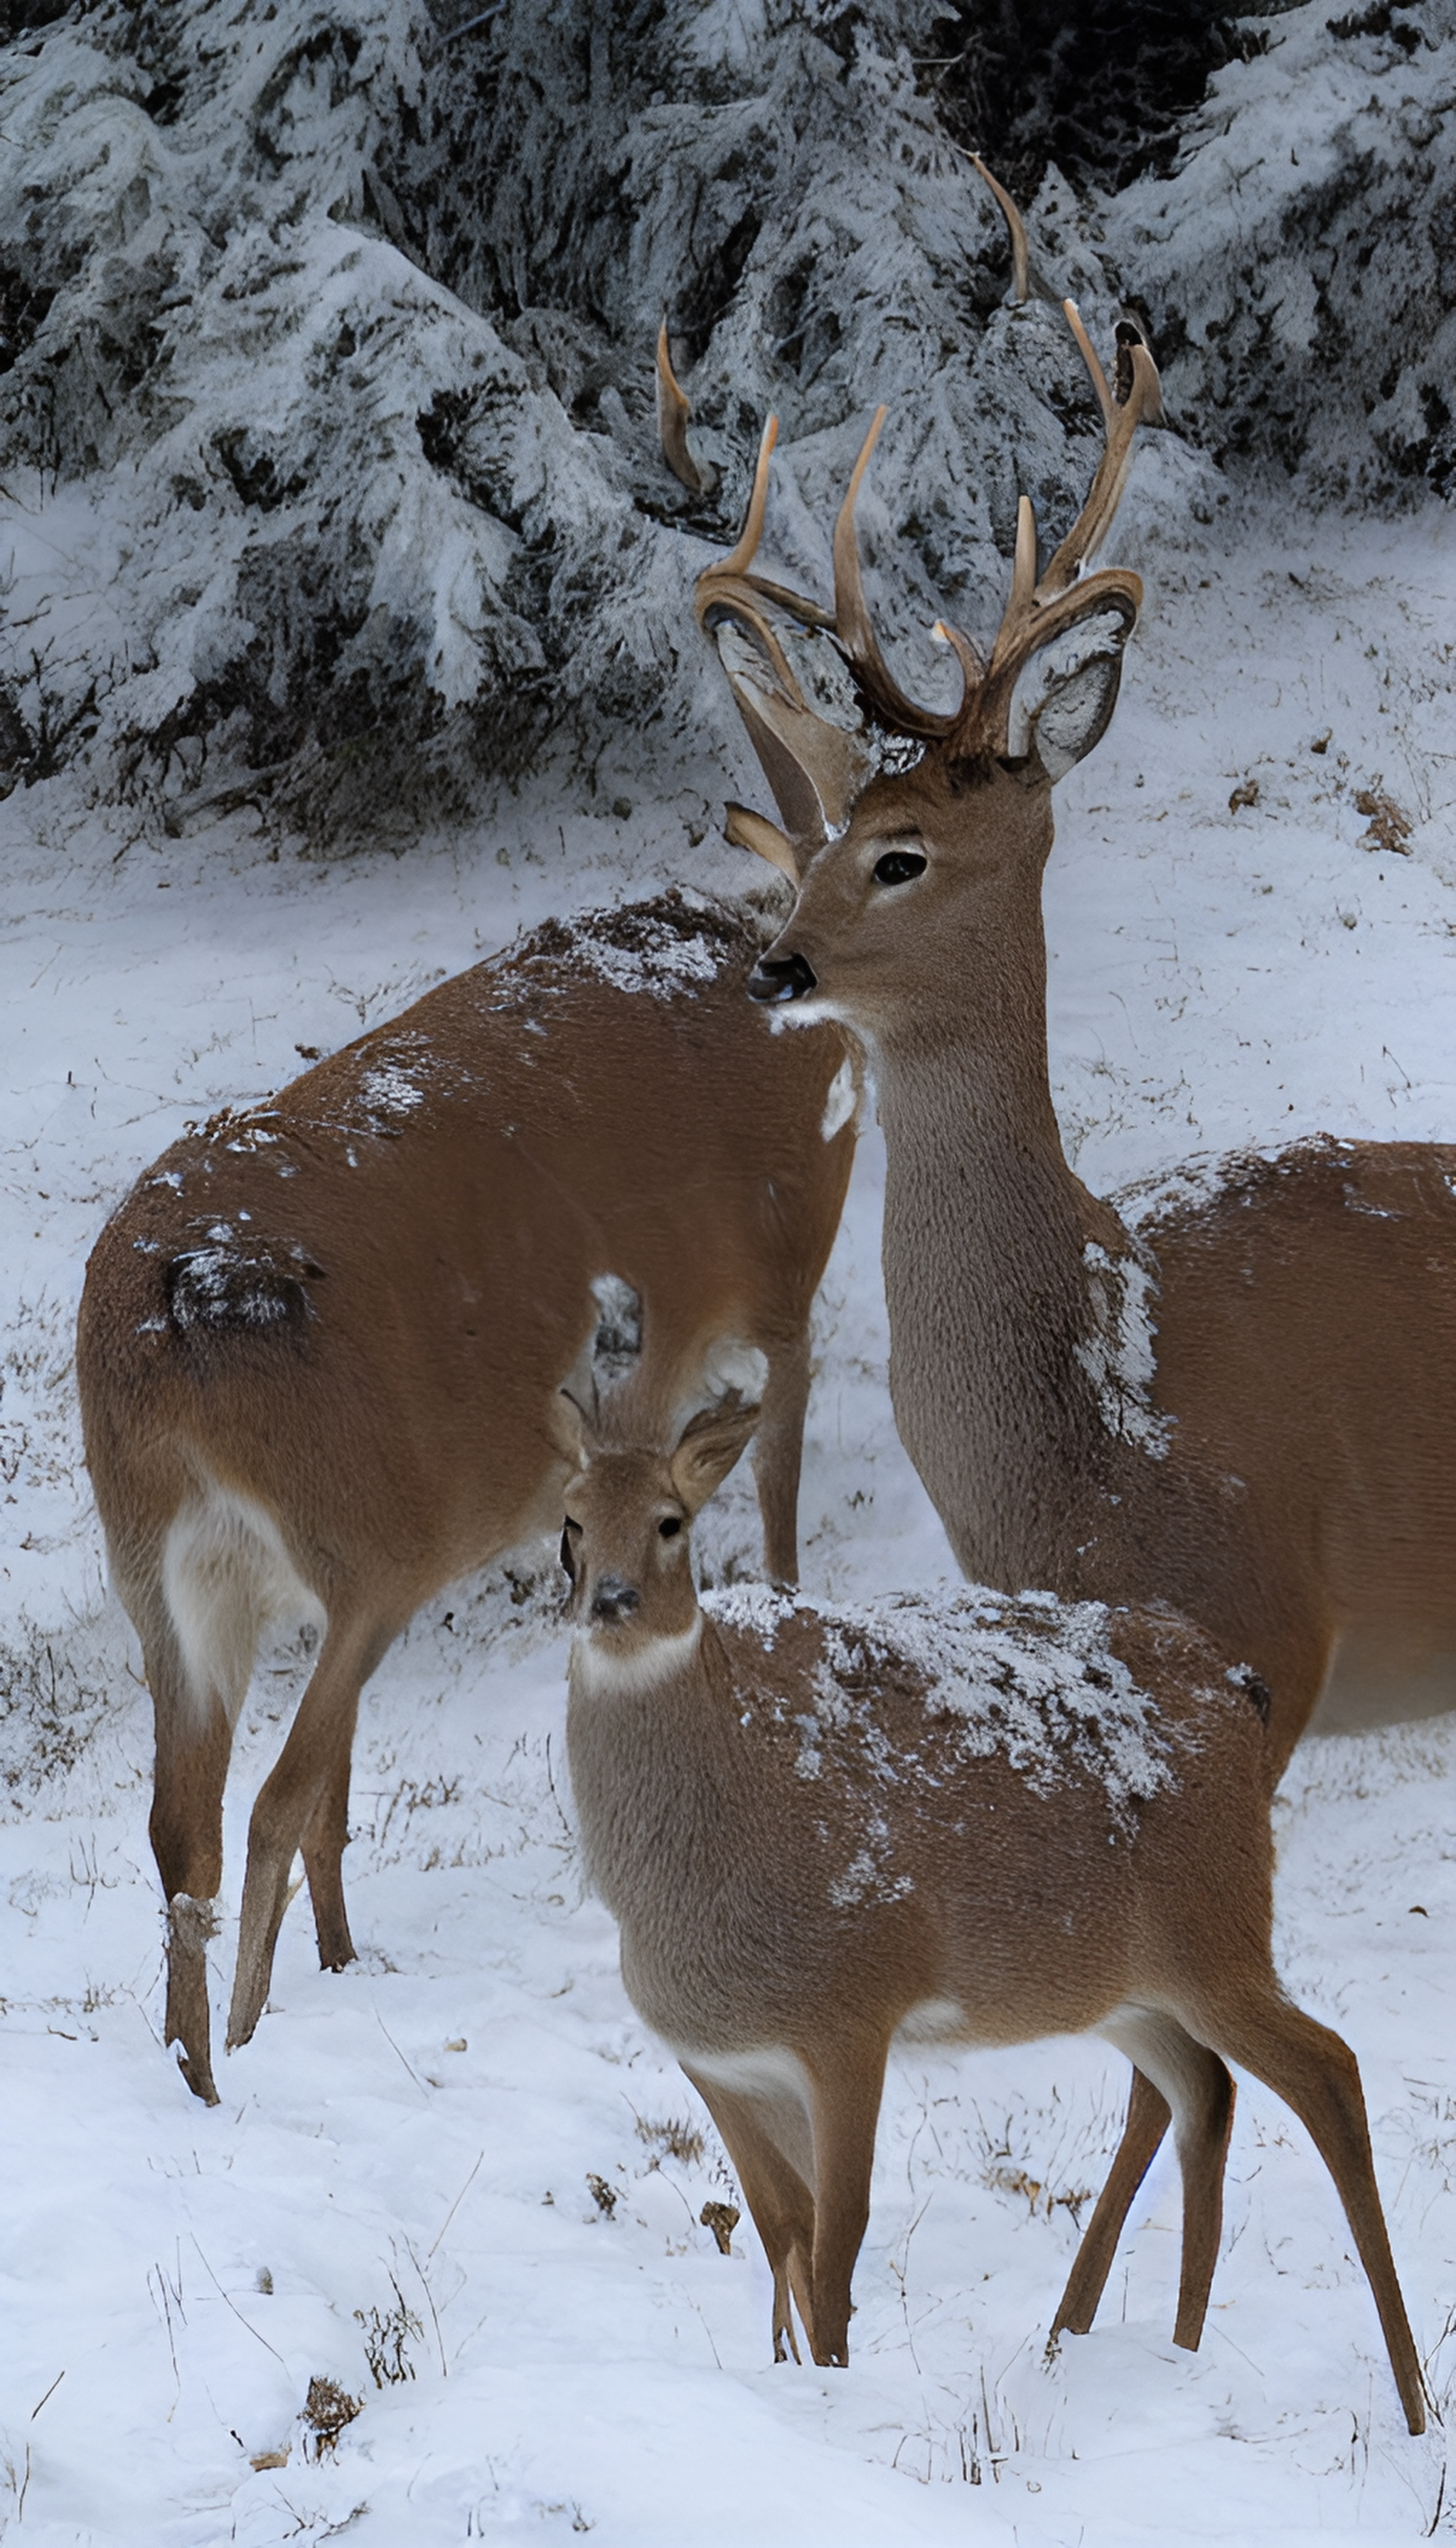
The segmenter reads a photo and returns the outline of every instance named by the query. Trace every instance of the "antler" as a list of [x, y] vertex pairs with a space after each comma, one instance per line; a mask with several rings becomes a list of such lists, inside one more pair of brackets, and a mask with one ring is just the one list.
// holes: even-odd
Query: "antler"
[[[775, 418], [766, 424], [744, 528], [732, 553], [700, 575], [695, 605], [699, 624], [710, 633], [733, 623], [750, 640], [757, 662], [727, 668], [734, 694], [786, 820], [803, 836], [842, 823], [869, 757], [854, 738], [811, 710], [765, 606], [774, 605], [832, 638], [871, 718], [889, 732], [942, 747], [954, 762], [1007, 753], [1015, 684], [1030, 659], [1083, 618], [1112, 609], [1130, 629], [1141, 604], [1141, 581], [1128, 569], [1085, 572], [1109, 530], [1126, 483], [1138, 423], [1162, 414], [1158, 373], [1138, 327], [1128, 318], [1118, 322], [1116, 385], [1111, 389], [1073, 302], [1062, 307], [1088, 370], [1104, 420], [1106, 447], [1084, 506], [1039, 579], [1036, 517], [1030, 498], [1020, 498], [1012, 592], [987, 664], [968, 635], [938, 622], [935, 632], [955, 649], [962, 670], [962, 696], [956, 710], [944, 714], [922, 706], [901, 689], [884, 661], [865, 602], [855, 522], [855, 504], [887, 411], [878, 408], [851, 476], [833, 535], [834, 610], [751, 571], [764, 526]], [[1002, 207], [1011, 233], [1015, 292], [1026, 298], [1029, 262], [1025, 230], [1013, 202], [974, 153], [967, 153]], [[666, 344], [659, 344], [660, 380], [666, 368]]]
[[693, 457], [686, 442], [686, 428], [692, 414], [691, 405], [675, 376], [670, 355], [667, 318], [665, 314], [657, 344], [657, 411], [660, 440], [665, 458], [676, 477], [692, 495], [710, 496], [716, 482], [715, 473], [704, 469]]
[[973, 689], [968, 685], [950, 745], [956, 759], [1005, 751], [1014, 685], [1030, 658], [1080, 620], [1110, 607], [1131, 627], [1142, 603], [1141, 580], [1130, 570], [1113, 568], [1089, 576], [1085, 570], [1106, 536], [1126, 485], [1138, 421], [1162, 417], [1161, 393], [1155, 365], [1138, 326], [1127, 318], [1117, 323], [1119, 401], [1110, 389], [1073, 303], [1062, 305], [1087, 365], [1104, 413], [1107, 444], [1085, 503], [1040, 579], [1037, 575], [1038, 544], [1034, 505], [1025, 494], [1020, 499], [1012, 589], [984, 680]]

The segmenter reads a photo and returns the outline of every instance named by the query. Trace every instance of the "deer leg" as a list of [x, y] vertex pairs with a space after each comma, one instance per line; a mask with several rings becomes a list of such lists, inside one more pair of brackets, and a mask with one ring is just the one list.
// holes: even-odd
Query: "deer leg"
[[793, 1587], [798, 1581], [797, 1522], [803, 1434], [810, 1383], [810, 1355], [807, 1320], [791, 1336], [774, 1345], [769, 1356], [769, 1372], [754, 1451], [755, 1476], [763, 1528], [766, 1570], [773, 1582]]
[[1207, 2032], [1225, 2057], [1237, 2062], [1281, 2096], [1304, 2123], [1333, 2178], [1376, 2304], [1398, 2392], [1412, 2435], [1425, 2430], [1425, 2388], [1395, 2266], [1375, 2175], [1363, 2096], [1356, 2057], [1340, 2038], [1285, 2000], [1271, 1976], [1267, 1991], [1210, 2013]]
[[320, 1969], [339, 1971], [355, 1958], [342, 1886], [341, 1858], [348, 1839], [348, 1810], [352, 1745], [358, 1702], [345, 1713], [341, 1711], [329, 1726], [330, 1756], [324, 1776], [301, 1836], [301, 1847], [316, 1924]]
[[155, 1771], [149, 1834], [167, 1907], [165, 2044], [179, 2046], [179, 2067], [192, 2092], [210, 2106], [220, 2102], [213, 2074], [206, 1950], [217, 1926], [213, 1907], [222, 1879], [222, 1804], [233, 1731], [227, 1707], [215, 1696], [198, 1706], [165, 1638], [146, 1649], [144, 1662], [155, 1714]]
[[815, 2077], [812, 2109], [815, 2197], [812, 2336], [813, 2359], [820, 2365], [846, 2365], [849, 2358], [848, 2331], [853, 2271], [867, 2224], [875, 2138], [887, 2045], [851, 2047], [851, 2060], [837, 2062], [832, 2075]]
[[1182, 2257], [1174, 2342], [1187, 2350], [1199, 2348], [1222, 2230], [1224, 2176], [1233, 2110], [1234, 2086], [1223, 2061], [1166, 2011], [1121, 2009], [1114, 2025], [1103, 2030], [1128, 2052], [1172, 2112], [1183, 2191]]
[[[329, 1629], [279, 1761], [258, 1795], [251, 1818], [236, 1965], [227, 2038], [229, 2050], [249, 2041], [265, 2005], [293, 1858], [310, 1830], [330, 1921], [334, 1906], [328, 1887], [333, 1886], [338, 1918], [342, 1922], [342, 1895], [334, 1845], [341, 1854], [344, 1836], [340, 1808], [346, 1804], [348, 1761], [360, 1688], [388, 1646], [390, 1636], [372, 1623]], [[338, 1930], [328, 1927], [327, 1943], [338, 1944]], [[320, 1947], [325, 1943], [324, 1923], [320, 1922]]]
[[1167, 2101], [1135, 2064], [1124, 2135], [1082, 2240], [1049, 2330], [1052, 2340], [1063, 2330], [1079, 2334], [1090, 2332], [1130, 2207], [1162, 2140], [1171, 2115]]
[[791, 2301], [797, 2308], [812, 2352], [813, 2332], [810, 2302], [815, 2217], [814, 2197], [800, 2174], [785, 2156], [773, 2133], [770, 2109], [757, 2097], [723, 2088], [684, 2065], [684, 2071], [712, 2116], [763, 2242], [774, 2279], [774, 2360], [800, 2359], [793, 2327]]

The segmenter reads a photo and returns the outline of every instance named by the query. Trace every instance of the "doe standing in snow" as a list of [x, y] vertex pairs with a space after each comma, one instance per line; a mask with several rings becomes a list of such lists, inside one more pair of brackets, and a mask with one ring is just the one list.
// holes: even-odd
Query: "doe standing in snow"
[[312, 1619], [323, 1633], [312, 1679], [252, 1815], [228, 2043], [246, 2043], [263, 2011], [295, 1852], [302, 1849], [323, 1966], [353, 1958], [341, 1878], [354, 1726], [361, 1687], [423, 1600], [534, 1533], [555, 1530], [565, 1465], [555, 1430], [556, 1388], [580, 1348], [592, 1276], [617, 1263], [653, 1308], [662, 1353], [687, 1379], [725, 1327], [746, 1335], [767, 1355], [773, 1413], [758, 1478], [770, 1572], [792, 1581], [810, 1304], [838, 1224], [853, 1153], [854, 1082], [837, 1033], [777, 1047], [745, 999], [746, 974], [767, 933], [760, 913], [674, 895], [543, 927], [507, 955], [448, 981], [259, 1107], [223, 1114], [174, 1144], [125, 1200], [92, 1252], [80, 1314], [77, 1359], [88, 1462], [118, 1589], [141, 1641], [157, 1735], [151, 1836], [168, 1909], [167, 2036], [195, 2092], [215, 2103], [205, 1953], [222, 1875], [222, 1799], [232, 1739], [261, 1630], [271, 1617]]
[[[846, 2361], [852, 2272], [864, 2230], [883, 2067], [896, 2034], [976, 2046], [1094, 2031], [1130, 2054], [1154, 2140], [1173, 2115], [1184, 2187], [1183, 2258], [1175, 2341], [1198, 2345], [1217, 2254], [1234, 2059], [1279, 2092], [1303, 2119], [1333, 2177], [1370, 2281], [1410, 2430], [1424, 2429], [1423, 2389], [1375, 2183], [1358, 2069], [1347, 2046], [1285, 1999], [1272, 1964], [1270, 1797], [1276, 1766], [1263, 1689], [1173, 1613], [981, 1593], [835, 1611], [758, 1587], [698, 1599], [688, 1551], [692, 1518], [750, 1440], [759, 1410], [730, 1396], [664, 1430], [627, 1384], [615, 1398], [585, 1392], [581, 1470], [570, 1486], [561, 1556], [573, 1583], [568, 1749], [589, 1875], [620, 1925], [623, 1980], [641, 2016], [675, 2050], [717, 2124], [770, 2257], [775, 2358], [793, 2341], [792, 2301], [817, 2363]], [[1118, 2154], [1052, 2325], [1088, 2329], [1143, 2161]]]

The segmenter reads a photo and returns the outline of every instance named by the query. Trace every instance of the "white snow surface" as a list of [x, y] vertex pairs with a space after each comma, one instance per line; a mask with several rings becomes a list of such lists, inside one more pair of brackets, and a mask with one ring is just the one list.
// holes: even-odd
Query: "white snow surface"
[[[234, 812], [179, 837], [60, 776], [4, 805], [4, 1394], [0, 1413], [0, 1600], [3, 1604], [5, 2382], [0, 2398], [0, 2524], [49, 2548], [195, 2548], [352, 2536], [394, 2547], [589, 2532], [611, 2548], [990, 2540], [1043, 2548], [1417, 2539], [1452, 2527], [1445, 2429], [1406, 2436], [1369, 2295], [1331, 2189], [1296, 2120], [1256, 2083], [1240, 2081], [1215, 2300], [1199, 2354], [1172, 2349], [1179, 2195], [1166, 2150], [1137, 2200], [1097, 2329], [1044, 2360], [1046, 2323], [1120, 2126], [1127, 2064], [1098, 2044], [1057, 2042], [957, 2059], [910, 2047], [890, 2074], [848, 2371], [771, 2366], [769, 2277], [746, 2220], [723, 2257], [698, 2215], [734, 2192], [704, 2114], [623, 1996], [611, 1922], [582, 1890], [563, 1758], [565, 1653], [548, 1550], [429, 1604], [365, 1692], [346, 1869], [360, 1962], [320, 1976], [304, 1900], [285, 1918], [270, 2006], [251, 2045], [222, 2063], [220, 2109], [196, 2104], [159, 2045], [161, 1922], [146, 1835], [150, 1736], [135, 1642], [112, 1603], [79, 1460], [70, 1334], [86, 1251], [107, 1212], [188, 1119], [258, 1104], [296, 1072], [300, 1045], [329, 1050], [539, 919], [675, 878], [713, 891], [751, 873], [708, 827], [727, 793], [764, 801], [750, 767], [664, 753], [655, 793], [622, 815], [604, 767], [594, 796], [544, 777], [414, 856], [318, 863]], [[1450, 1138], [1456, 1128], [1456, 845], [1450, 754], [1449, 515], [1378, 525], [1250, 510], [1215, 544], [1143, 541], [1149, 599], [1110, 737], [1062, 786], [1047, 896], [1054, 1085], [1070, 1152], [1098, 1191], [1304, 1132]], [[1417, 2338], [1449, 2421], [1456, 2227], [1456, 2030], [1449, 1727], [1303, 1746], [1278, 1799], [1277, 1948], [1289, 1989], [1357, 2049], [1393, 2239]], [[831, 1602], [957, 1589], [946, 1542], [891, 1430], [877, 1261], [881, 1151], [871, 1125], [821, 1299], [802, 1508], [806, 1589]], [[229, 1781], [218, 1998], [231, 1964], [248, 1812], [302, 1684], [299, 1650], [261, 1658]], [[719, 1581], [758, 1563], [749, 1482], [735, 1476], [698, 1530]], [[317, 2375], [364, 2402], [330, 2456], [306, 2457], [300, 2412]], [[1358, 795], [1383, 789], [1412, 823], [1405, 856], [1368, 846]]]

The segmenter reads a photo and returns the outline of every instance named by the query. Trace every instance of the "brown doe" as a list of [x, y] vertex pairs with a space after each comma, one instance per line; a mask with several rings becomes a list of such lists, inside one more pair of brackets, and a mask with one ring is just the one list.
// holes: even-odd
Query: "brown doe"
[[[873, 2148], [886, 2058], [895, 2037], [974, 2047], [1093, 2031], [1135, 2061], [1134, 2113], [1155, 2146], [1172, 2112], [1185, 2193], [1176, 2343], [1198, 2346], [1218, 2250], [1234, 2059], [1276, 2091], [1303, 2120], [1334, 2179], [1374, 2296], [1409, 2429], [1424, 2429], [1424, 2391], [1377, 2193], [1357, 2064], [1346, 2045], [1285, 1998], [1272, 1963], [1270, 1799], [1277, 1764], [1262, 1687], [1172, 1612], [984, 1593], [830, 1609], [758, 1586], [697, 1598], [688, 1551], [692, 1519], [749, 1440], [759, 1410], [726, 1397], [678, 1427], [627, 1383], [616, 1396], [580, 1400], [582, 1469], [570, 1483], [561, 1555], [572, 1579], [569, 1759], [589, 1876], [620, 1925], [623, 1983], [645, 2021], [673, 2049], [713, 2116], [764, 2242], [774, 2277], [774, 2355], [794, 2349], [791, 2302], [818, 2364], [847, 2361], [852, 2274], [868, 2216]], [[1089, 2329], [1142, 2166], [1124, 2143], [1083, 2239], [1052, 2328]]]
[[746, 977], [773, 925], [756, 912], [673, 895], [538, 930], [505, 956], [465, 972], [300, 1078], [267, 1105], [222, 1115], [174, 1144], [138, 1182], [95, 1246], [80, 1312], [78, 1369], [88, 1461], [117, 1588], [141, 1640], [157, 1739], [151, 1838], [168, 1910], [166, 2034], [196, 2094], [215, 2103], [205, 1956], [222, 1875], [222, 1798], [233, 1735], [261, 1630], [270, 1619], [313, 1621], [322, 1641], [290, 1733], [253, 1808], [228, 2045], [246, 2043], [262, 2013], [295, 1852], [302, 1851], [324, 1967], [353, 1958], [341, 1881], [353, 1733], [361, 1687], [423, 1600], [558, 1519], [565, 1475], [557, 1393], [587, 1334], [592, 1281], [619, 1267], [653, 1315], [663, 1370], [689, 1396], [726, 1332], [763, 1352], [769, 1377], [758, 1480], [769, 1571], [792, 1582], [811, 1302], [837, 1228], [853, 1155], [854, 1086], [843, 1041], [833, 1029], [793, 1049], [751, 1009]]

